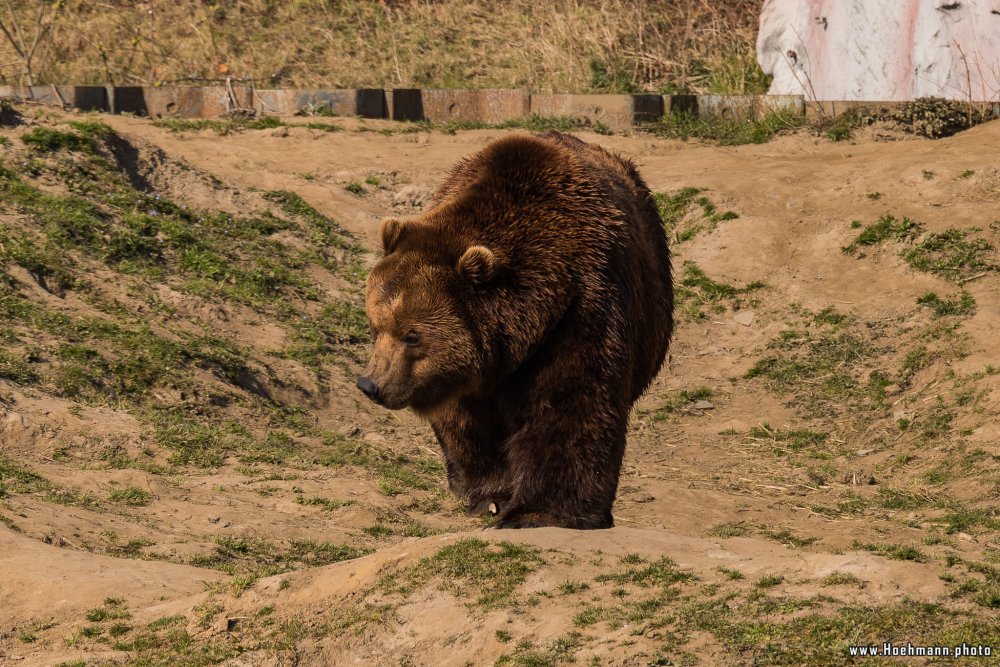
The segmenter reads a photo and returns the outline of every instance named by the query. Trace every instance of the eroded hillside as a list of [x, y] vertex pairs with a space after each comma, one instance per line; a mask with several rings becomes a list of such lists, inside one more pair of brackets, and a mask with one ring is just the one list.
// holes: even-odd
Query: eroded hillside
[[408, 413], [390, 413], [365, 401], [352, 385], [369, 343], [360, 294], [381, 215], [418, 212], [452, 163], [502, 131], [432, 132], [385, 123], [335, 119], [159, 126], [132, 118], [66, 115], [24, 107], [5, 112], [0, 138], [0, 564], [18, 576], [0, 578], [0, 655], [19, 664], [419, 664], [608, 665], [842, 663], [852, 643], [1000, 645], [1000, 555], [997, 308], [1000, 178], [992, 149], [1000, 139], [997, 121], [942, 141], [832, 143], [803, 131], [760, 146], [730, 148], [633, 136], [580, 135], [633, 157], [658, 197], [673, 244], [679, 300], [677, 331], [669, 363], [635, 411], [613, 531], [483, 531], [448, 493], [431, 430]]

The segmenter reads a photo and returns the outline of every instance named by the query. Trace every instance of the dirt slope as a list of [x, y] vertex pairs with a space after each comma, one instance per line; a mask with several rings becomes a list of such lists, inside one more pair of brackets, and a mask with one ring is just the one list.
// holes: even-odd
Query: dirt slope
[[[844, 663], [851, 643], [1000, 645], [1000, 579], [998, 314], [1000, 221], [997, 121], [946, 140], [832, 142], [801, 132], [758, 146], [726, 148], [632, 136], [579, 135], [632, 157], [659, 198], [672, 238], [679, 295], [678, 324], [669, 362], [635, 412], [613, 530], [588, 533], [559, 530], [491, 531], [463, 516], [447, 490], [430, 429], [408, 413], [389, 413], [363, 400], [352, 384], [367, 351], [359, 294], [380, 216], [416, 212], [453, 162], [502, 132], [404, 132], [390, 123], [324, 119], [337, 130], [310, 129], [294, 118], [281, 127], [218, 134], [211, 129], [177, 132], [136, 119], [63, 117], [25, 108], [18, 124], [0, 129], [2, 308], [0, 346], [0, 555], [0, 583], [0, 662], [15, 664], [229, 664], [546, 665], [567, 662], [614, 665]], [[39, 127], [84, 138], [43, 145]]]

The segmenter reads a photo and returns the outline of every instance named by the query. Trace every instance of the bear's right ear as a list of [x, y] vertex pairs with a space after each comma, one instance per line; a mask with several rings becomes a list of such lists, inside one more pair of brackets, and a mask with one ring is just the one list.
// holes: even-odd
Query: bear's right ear
[[406, 226], [405, 222], [397, 218], [385, 218], [380, 225], [380, 233], [384, 255], [389, 255], [394, 251], [402, 237]]
[[459, 275], [468, 282], [478, 287], [482, 287], [491, 282], [497, 273], [498, 261], [495, 254], [489, 249], [480, 245], [473, 245], [467, 249], [458, 261], [456, 268]]

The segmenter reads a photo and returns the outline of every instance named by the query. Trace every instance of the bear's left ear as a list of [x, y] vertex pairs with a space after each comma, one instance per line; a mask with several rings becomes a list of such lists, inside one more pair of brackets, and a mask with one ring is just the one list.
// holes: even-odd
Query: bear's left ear
[[403, 235], [407, 224], [402, 220], [390, 217], [383, 220], [380, 225], [380, 234], [382, 242], [384, 255], [390, 255], [395, 249]]
[[476, 286], [483, 286], [492, 281], [496, 274], [498, 266], [498, 262], [494, 253], [483, 245], [473, 245], [466, 250], [458, 261], [456, 269], [460, 277]]

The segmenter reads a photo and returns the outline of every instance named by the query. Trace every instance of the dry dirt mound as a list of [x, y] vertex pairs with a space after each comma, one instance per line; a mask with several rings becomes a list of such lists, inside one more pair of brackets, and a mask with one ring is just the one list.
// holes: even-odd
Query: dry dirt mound
[[414, 132], [388, 123], [325, 119], [335, 132], [291, 118], [275, 129], [219, 133], [122, 117], [64, 117], [26, 108], [21, 126], [0, 130], [0, 523], [0, 569], [18, 574], [0, 581], [0, 662], [15, 664], [413, 664], [843, 664], [851, 644], [1000, 645], [1000, 553], [997, 313], [1000, 175], [992, 148], [1000, 139], [997, 121], [941, 141], [832, 143], [801, 132], [764, 145], [732, 148], [628, 136], [582, 135], [634, 158], [658, 199], [674, 249], [679, 322], [669, 362], [634, 414], [613, 531], [484, 531], [449, 495], [431, 430], [407, 413], [389, 413], [363, 400], [352, 384], [369, 342], [360, 293], [381, 215], [417, 211], [449, 166], [502, 132]]

